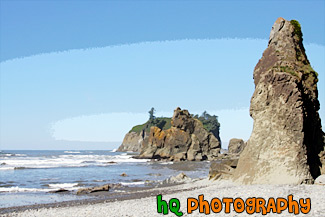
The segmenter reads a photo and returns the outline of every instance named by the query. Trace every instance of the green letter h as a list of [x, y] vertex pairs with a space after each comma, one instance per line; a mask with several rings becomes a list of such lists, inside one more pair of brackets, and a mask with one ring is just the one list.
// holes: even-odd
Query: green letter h
[[162, 200], [162, 195], [157, 195], [157, 212], [159, 213], [163, 213], [164, 215], [168, 214], [168, 206], [166, 201]]

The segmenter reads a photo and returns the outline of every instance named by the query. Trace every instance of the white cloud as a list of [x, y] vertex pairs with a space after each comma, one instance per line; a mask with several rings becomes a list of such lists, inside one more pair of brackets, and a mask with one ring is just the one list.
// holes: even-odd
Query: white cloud
[[111, 142], [122, 141], [125, 133], [127, 133], [132, 127], [132, 126], [144, 123], [147, 119], [148, 115], [144, 113], [109, 113], [107, 114], [101, 114], [80, 116], [61, 120], [56, 122], [52, 126], [53, 133], [52, 136], [57, 140], [78, 141], [99, 142]]
[[[122, 141], [125, 134], [134, 126], [146, 122], [148, 118], [148, 113], [108, 113], [106, 114], [102, 114], [82, 116], [65, 119], [56, 122], [52, 125], [53, 133], [53, 137], [57, 140], [79, 141], [98, 142], [109, 142]], [[226, 148], [229, 140], [232, 138], [240, 138], [247, 140], [251, 134], [253, 122], [249, 114], [248, 108], [241, 108], [243, 109], [209, 111], [210, 114], [218, 115], [221, 126], [221, 139], [223, 143], [223, 147]], [[159, 117], [163, 116], [168, 117], [172, 117], [172, 111], [170, 112], [159, 112], [155, 115]], [[194, 114], [199, 114], [203, 112], [189, 111]]]

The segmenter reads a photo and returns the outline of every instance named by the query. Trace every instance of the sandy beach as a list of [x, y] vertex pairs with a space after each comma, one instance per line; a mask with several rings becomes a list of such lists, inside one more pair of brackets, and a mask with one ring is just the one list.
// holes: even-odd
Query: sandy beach
[[[281, 214], [273, 213], [266, 214], [269, 216], [304, 216], [323, 217], [325, 212], [325, 185], [244, 185], [238, 185], [224, 181], [210, 181], [206, 179], [198, 181], [175, 186], [139, 191], [138, 195], [142, 198], [112, 201], [104, 201], [93, 204], [85, 204], [79, 205], [75, 204], [67, 207], [57, 207], [33, 209], [23, 211], [4, 214], [4, 216], [68, 216], [140, 216], [165, 216], [157, 212], [157, 205], [156, 196], [162, 193], [162, 199], [168, 201], [172, 198], [178, 198], [180, 202], [180, 210], [185, 214], [182, 216], [205, 216], [205, 214], [200, 214], [198, 209], [189, 214], [187, 212], [187, 198], [190, 197], [198, 198], [199, 195], [204, 194], [204, 200], [211, 201], [212, 198], [241, 198], [245, 200], [250, 197], [261, 197], [267, 200], [272, 197], [275, 198], [281, 197], [286, 198], [291, 194], [296, 201], [300, 198], [311, 198], [311, 211], [307, 214], [300, 213], [297, 215], [288, 212], [287, 208]], [[240, 214], [236, 213], [231, 205], [230, 213], [226, 214], [223, 209], [220, 213], [212, 213], [211, 216], [247, 216], [248, 214], [244, 212]], [[261, 212], [249, 216], [262, 216]], [[177, 216], [173, 213], [169, 212], [168, 216]]]

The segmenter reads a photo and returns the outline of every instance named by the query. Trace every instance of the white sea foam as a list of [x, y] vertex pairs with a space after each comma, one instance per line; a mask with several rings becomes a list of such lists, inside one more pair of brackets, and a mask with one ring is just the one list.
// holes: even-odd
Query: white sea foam
[[50, 187], [48, 188], [55, 189], [61, 189], [59, 188], [67, 189], [67, 190], [75, 187], [78, 186], [78, 183], [59, 183], [57, 184], [51, 184], [47, 185]]
[[161, 162], [160, 164], [166, 165], [175, 163], [173, 162]]
[[48, 184], [49, 188], [22, 188], [17, 186], [11, 187], [0, 187], [0, 192], [9, 192], [13, 193], [18, 192], [48, 192], [56, 190], [63, 189], [70, 190], [70, 191], [79, 189], [81, 187], [77, 187], [78, 185], [78, 183], [59, 183], [57, 184]]
[[6, 167], [2, 166], [4, 167], [0, 167], [0, 170], [14, 170], [16, 168], [14, 167]]
[[[4, 187], [0, 187], [0, 192], [46, 192], [50, 191], [49, 189], [45, 189], [29, 188], [21, 188], [16, 186], [14, 187], [8, 187], [10, 188]], [[53, 190], [52, 188], [51, 190]]]
[[106, 180], [93, 180], [93, 182], [104, 182]]
[[142, 185], [146, 183], [144, 182], [127, 182], [129, 183], [125, 182], [121, 182], [120, 184], [125, 185], [123, 186], [134, 185]]
[[7, 153], [5, 154], [1, 154], [0, 157], [10, 157], [14, 156], [19, 157], [23, 157], [27, 155], [23, 154], [15, 154]]
[[14, 156], [14, 154], [10, 154], [6, 153], [7, 154], [1, 154], [1, 156], [7, 157]]
[[135, 159], [131, 156], [124, 153], [121, 155], [113, 155], [115, 156], [107, 155], [101, 155], [81, 154], [77, 155], [69, 153], [61, 155], [47, 157], [43, 156], [39, 157], [40, 156], [18, 156], [20, 157], [13, 156], [6, 158], [7, 157], [0, 158], [1, 162], [5, 164], [0, 166], [0, 170], [28, 169], [33, 168], [47, 168], [70, 167], [76, 167], [99, 166], [108, 166], [115, 165], [108, 162], [123, 163], [142, 163], [150, 161], [146, 159]]
[[78, 153], [82, 153], [78, 151], [64, 151], [64, 153], [72, 153], [73, 154]]
[[[78, 187], [78, 183], [59, 183], [55, 184], [51, 184], [47, 185], [50, 187], [46, 188], [24, 188], [16, 186], [12, 187], [0, 187], [0, 192], [8, 192], [12, 193], [25, 192], [48, 192], [57, 190], [62, 189], [69, 190], [71, 191], [79, 189], [81, 187]], [[127, 186], [143, 185], [146, 183], [142, 181], [140, 182], [121, 182], [122, 185]]]

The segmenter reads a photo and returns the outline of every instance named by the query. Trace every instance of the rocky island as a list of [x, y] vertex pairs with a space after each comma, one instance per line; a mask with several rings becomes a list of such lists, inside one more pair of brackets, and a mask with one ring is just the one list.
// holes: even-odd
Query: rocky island
[[221, 146], [220, 141], [215, 137], [213, 133], [207, 131], [200, 120], [193, 118], [187, 110], [181, 110], [180, 108], [176, 108], [171, 121], [171, 129], [163, 130], [158, 127], [151, 127], [149, 137], [144, 143], [139, 158], [162, 159], [166, 159], [176, 161], [188, 160], [193, 161], [210, 160], [216, 158], [220, 152]]
[[[151, 113], [149, 120], [144, 124], [135, 126], [126, 135], [121, 146], [118, 149], [118, 151], [127, 151], [140, 152], [139, 158], [160, 159], [175, 161], [191, 160], [190, 161], [214, 159], [217, 157], [220, 151], [221, 147], [219, 132], [220, 125], [217, 119], [217, 116], [212, 116], [205, 112], [200, 116], [191, 114], [186, 110], [176, 108], [172, 118], [156, 118]], [[152, 109], [149, 114], [153, 111]]]

